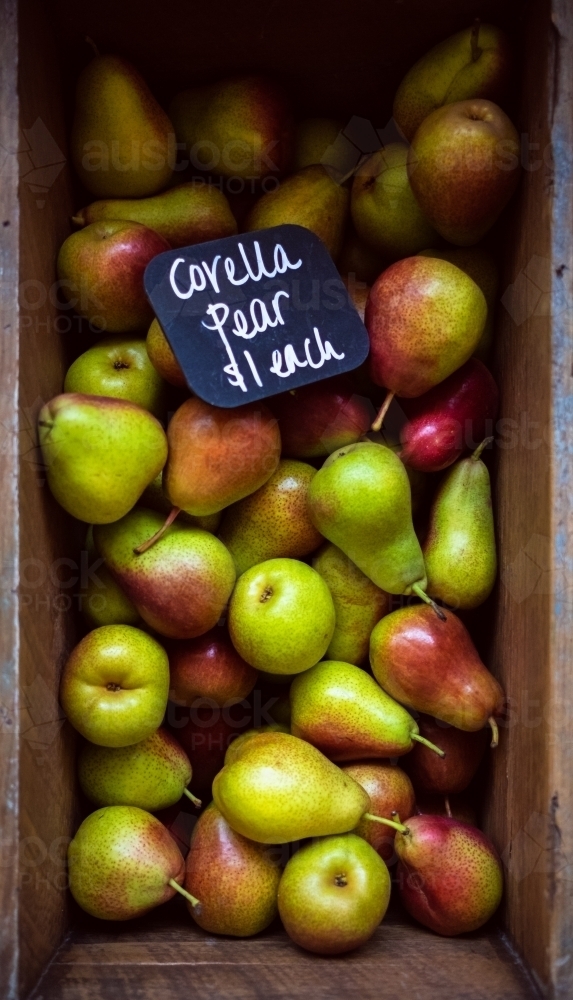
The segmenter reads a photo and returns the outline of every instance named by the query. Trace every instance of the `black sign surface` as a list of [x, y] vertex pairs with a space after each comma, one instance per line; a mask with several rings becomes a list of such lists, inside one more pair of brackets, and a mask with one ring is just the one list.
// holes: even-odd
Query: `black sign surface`
[[368, 334], [326, 248], [318, 237], [301, 226], [285, 225], [162, 253], [149, 262], [144, 277], [146, 293], [191, 389], [207, 403], [231, 408], [357, 368], [366, 358], [369, 348]]

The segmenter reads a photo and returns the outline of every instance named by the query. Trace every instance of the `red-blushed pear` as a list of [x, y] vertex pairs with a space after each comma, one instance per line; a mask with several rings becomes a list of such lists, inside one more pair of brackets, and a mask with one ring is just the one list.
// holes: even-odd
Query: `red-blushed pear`
[[[488, 742], [488, 730], [484, 728], [474, 732], [468, 732], [438, 721], [427, 715], [421, 714], [417, 720], [420, 733], [431, 742], [438, 743], [445, 752], [445, 758], [440, 758], [421, 744], [417, 744], [404, 760], [404, 767], [411, 779], [417, 793], [447, 795], [464, 791], [472, 780], [483, 758]], [[405, 814], [400, 813], [403, 819], [407, 818]]]
[[171, 384], [180, 387], [186, 387], [187, 383], [184, 374], [164, 333], [157, 319], [154, 318], [149, 328], [146, 339], [146, 347], [149, 359], [160, 376]]
[[124, 516], [135, 504], [147, 486], [163, 468], [167, 455], [167, 440], [161, 424], [146, 410], [127, 400], [70, 393], [57, 396], [42, 407], [38, 420], [38, 434], [51, 492], [64, 509], [74, 517], [92, 524], [101, 524], [113, 522]]
[[152, 310], [144, 292], [143, 275], [147, 264], [157, 255], [170, 249], [169, 243], [156, 232], [135, 222], [115, 220], [94, 223], [70, 235], [61, 247], [57, 261], [57, 269], [63, 293], [78, 314], [95, 326], [110, 333], [126, 333], [140, 331], [148, 326], [153, 316]]
[[178, 892], [184, 895], [192, 905], [198, 907], [200, 903], [182, 888], [185, 870], [185, 863], [179, 848], [163, 823], [146, 811], [133, 806], [109, 806], [92, 813], [83, 821], [68, 848], [69, 887], [75, 900], [90, 915], [106, 920], [126, 920], [140, 916], [170, 899]]
[[483, 833], [475, 827], [451, 818], [433, 815], [412, 816], [396, 835], [395, 848], [399, 858], [397, 876], [401, 899], [411, 916], [437, 933], [448, 936], [475, 931], [488, 921], [500, 904], [503, 888], [502, 864], [493, 845]]
[[[323, 660], [294, 679], [290, 689], [292, 734], [312, 744], [331, 760], [340, 761], [400, 756], [411, 750], [414, 742], [419, 739], [417, 723], [405, 709], [385, 693], [371, 676], [359, 667], [341, 662]], [[443, 751], [429, 743], [438, 754]]]
[[195, 825], [187, 858], [184, 886], [189, 893], [201, 900], [200, 910], [190, 904], [188, 909], [198, 925], [208, 932], [239, 937], [247, 937], [262, 932], [277, 916], [277, 894], [281, 873], [278, 863], [278, 852], [273, 853], [272, 848], [254, 842], [233, 831], [215, 805], [211, 803]]
[[210, 703], [223, 707], [232, 701], [241, 701], [249, 695], [257, 680], [257, 671], [242, 659], [233, 646], [225, 629], [216, 627], [197, 638], [170, 644], [168, 652], [170, 669], [170, 700], [177, 704], [191, 707], [199, 699], [208, 699]]
[[495, 719], [503, 710], [505, 698], [502, 688], [482, 662], [467, 630], [461, 621], [450, 611], [440, 620], [427, 605], [414, 605], [397, 610], [383, 618], [373, 630], [370, 648], [370, 662], [374, 676], [384, 690], [402, 704], [416, 711], [423, 712], [451, 725], [469, 732], [478, 731], [489, 723], [493, 734], [492, 746], [497, 744], [497, 725]]
[[495, 26], [481, 23], [477, 18], [473, 25], [443, 40], [423, 55], [407, 72], [396, 92], [393, 109], [393, 116], [399, 128], [407, 139], [411, 140], [424, 119], [437, 108], [470, 98], [485, 98], [498, 101], [503, 98], [509, 82], [511, 69], [511, 52], [508, 40], [503, 31]]
[[160, 728], [138, 744], [117, 748], [97, 746], [87, 742], [81, 748], [78, 761], [78, 770], [80, 785], [85, 795], [98, 806], [119, 805], [129, 805], [152, 811], [164, 809], [179, 801], [184, 794], [198, 807], [202, 803], [186, 788], [192, 777], [192, 770], [189, 760], [182, 747], [166, 729]]
[[[162, 471], [146, 488], [141, 496], [138, 505], [162, 514], [166, 517], [171, 514], [173, 508], [163, 490], [163, 476]], [[179, 522], [202, 528], [216, 535], [221, 519], [220, 512], [214, 514], [202, 516], [196, 516], [180, 510], [177, 516]]]
[[224, 765], [226, 752], [232, 744], [252, 723], [252, 711], [243, 705], [228, 706], [223, 710], [211, 703], [199, 703], [190, 709], [177, 707], [169, 708], [170, 730], [183, 747], [191, 763], [193, 770], [193, 787], [198, 796], [207, 801], [211, 798], [212, 781]]
[[127, 625], [109, 625], [95, 629], [82, 639], [72, 652], [64, 668], [60, 688], [61, 704], [71, 724], [89, 741], [104, 747], [125, 747], [148, 738], [161, 724], [166, 709], [169, 686], [168, 658], [163, 647], [144, 631]]
[[154, 194], [168, 184], [175, 161], [176, 150], [171, 122], [135, 68], [124, 59], [111, 55], [96, 55], [81, 73], [77, 86], [75, 112], [70, 143], [74, 166], [85, 187], [99, 198], [141, 198]]
[[278, 902], [280, 916], [287, 933], [295, 943], [311, 952], [323, 955], [342, 954], [361, 946], [370, 938], [385, 915], [390, 896], [391, 883], [387, 867], [373, 848], [361, 837], [350, 833], [342, 835], [325, 837], [303, 846], [288, 862], [279, 885]]
[[212, 514], [252, 493], [264, 484], [276, 470], [280, 457], [281, 442], [277, 422], [264, 403], [255, 403], [228, 409], [213, 406], [195, 397], [186, 401], [175, 413], [168, 427], [169, 455], [163, 478], [164, 491], [173, 505], [195, 515]]
[[302, 558], [315, 550], [323, 540], [310, 518], [308, 499], [309, 488], [316, 471], [310, 464], [284, 458], [268, 481], [256, 491], [225, 510], [219, 536], [231, 553], [238, 575], [256, 564], [275, 558]]
[[400, 457], [407, 466], [423, 472], [438, 472], [449, 466], [468, 448], [475, 448], [487, 435], [492, 433], [498, 410], [499, 393], [495, 380], [484, 364], [476, 358], [471, 358], [462, 367], [432, 389], [415, 399], [400, 401], [408, 419], [400, 433], [401, 448]]
[[[355, 762], [342, 765], [342, 769], [359, 783], [366, 791], [370, 798], [370, 809], [376, 816], [394, 820], [398, 815], [404, 822], [415, 812], [415, 794], [409, 777], [401, 768], [385, 761], [373, 760]], [[396, 831], [392, 828], [367, 819], [363, 818], [354, 832], [366, 840], [387, 863], [394, 857], [394, 842]], [[434, 757], [440, 759], [433, 751], [427, 750]], [[408, 755], [403, 759], [408, 760]]]
[[479, 242], [495, 222], [516, 189], [520, 174], [520, 140], [516, 129], [506, 114], [495, 104], [487, 100], [475, 99], [453, 103], [432, 112], [422, 123], [413, 138], [408, 157], [408, 172], [414, 194], [423, 212], [440, 235], [450, 242], [460, 246], [471, 246]]
[[[481, 289], [464, 271], [447, 261], [419, 256], [399, 260], [385, 270], [372, 286], [366, 306], [365, 321], [370, 340], [370, 368], [374, 382], [385, 387], [389, 394], [385, 403], [386, 410], [393, 394], [408, 398], [420, 396], [445, 379], [469, 359], [480, 340], [487, 316], [487, 304]], [[383, 407], [372, 428], [379, 430], [386, 411]]]
[[135, 550], [160, 531], [164, 523], [163, 515], [138, 507], [120, 520], [110, 525], [99, 525], [94, 532], [95, 543], [107, 566], [147, 624], [163, 635], [173, 638], [193, 638], [206, 632], [217, 623], [231, 595], [236, 575], [231, 556], [223, 544], [209, 532], [177, 522], [169, 527], [152, 547], [139, 554]]
[[338, 376], [278, 395], [270, 400], [269, 405], [279, 422], [283, 454], [295, 458], [315, 458], [325, 456], [339, 448], [359, 440], [369, 430], [371, 411], [369, 401], [355, 392], [351, 379], [346, 376]]

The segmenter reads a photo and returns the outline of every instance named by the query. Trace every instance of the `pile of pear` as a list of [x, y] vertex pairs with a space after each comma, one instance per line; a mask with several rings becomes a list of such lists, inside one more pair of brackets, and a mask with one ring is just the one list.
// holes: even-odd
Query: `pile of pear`
[[[180, 893], [194, 922], [209, 932], [248, 938], [279, 918], [294, 943], [322, 955], [348, 952], [368, 941], [385, 916], [393, 880], [408, 914], [441, 935], [473, 932], [489, 920], [502, 899], [502, 868], [495, 847], [477, 825], [476, 776], [504, 713], [505, 693], [482, 661], [467, 627], [494, 587], [498, 565], [486, 452], [491, 449], [499, 403], [496, 383], [488, 368], [498, 281], [496, 262], [482, 243], [519, 183], [519, 138], [502, 104], [511, 66], [507, 40], [497, 28], [477, 23], [433, 48], [407, 73], [396, 94], [393, 117], [404, 139], [350, 164], [342, 123], [324, 117], [295, 121], [288, 95], [262, 76], [240, 76], [181, 92], [165, 112], [134, 67], [118, 56], [95, 56], [79, 78], [71, 146], [74, 167], [92, 202], [79, 210], [56, 263], [65, 294], [96, 340], [68, 369], [62, 393], [41, 408], [37, 429], [53, 499], [85, 527], [81, 610], [88, 629], [62, 670], [60, 698], [68, 720], [80, 735], [78, 775], [88, 812], [69, 848], [70, 889], [80, 906], [100, 920], [131, 920]], [[250, 405], [223, 410], [194, 397], [143, 292], [143, 270], [162, 251], [284, 223], [303, 225], [322, 238], [367, 326], [371, 350], [365, 368]], [[192, 153], [192, 176], [183, 175], [176, 148]], [[237, 177], [249, 182], [243, 197], [229, 194]]]

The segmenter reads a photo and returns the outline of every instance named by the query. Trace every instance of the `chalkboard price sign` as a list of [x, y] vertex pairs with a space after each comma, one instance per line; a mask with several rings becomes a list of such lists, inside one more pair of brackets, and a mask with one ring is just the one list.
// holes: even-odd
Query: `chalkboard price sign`
[[149, 262], [144, 278], [146, 293], [191, 389], [207, 403], [231, 408], [357, 368], [366, 358], [369, 347], [368, 334], [322, 241], [307, 229], [289, 224], [162, 253]]

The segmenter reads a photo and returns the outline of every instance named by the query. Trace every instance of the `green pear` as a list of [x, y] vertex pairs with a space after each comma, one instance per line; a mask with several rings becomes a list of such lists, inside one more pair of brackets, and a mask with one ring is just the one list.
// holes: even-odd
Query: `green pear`
[[142, 621], [137, 609], [115, 580], [106, 566], [104, 561], [97, 551], [93, 539], [93, 525], [88, 528], [84, 550], [82, 551], [82, 561], [85, 552], [87, 582], [80, 595], [82, 612], [92, 628], [115, 624], [139, 625]]
[[174, 249], [234, 235], [237, 231], [237, 224], [225, 195], [214, 185], [197, 179], [171, 188], [153, 197], [141, 199], [117, 199], [97, 201], [82, 209], [73, 218], [73, 222], [81, 226], [113, 219], [131, 220], [142, 224], [163, 236]]
[[252, 566], [267, 560], [280, 557], [301, 558], [312, 552], [320, 545], [322, 538], [310, 519], [308, 508], [308, 491], [316, 470], [305, 462], [283, 459], [269, 480], [255, 492], [225, 510], [219, 536], [233, 556], [238, 576]]
[[429, 249], [421, 251], [419, 255], [447, 260], [469, 275], [481, 290], [485, 298], [487, 306], [487, 317], [480, 341], [474, 351], [474, 356], [487, 364], [491, 352], [494, 330], [494, 322], [495, 308], [499, 283], [499, 269], [490, 253], [481, 247], [462, 247], [442, 250]]
[[387, 867], [374, 849], [361, 837], [350, 834], [325, 837], [304, 846], [288, 861], [279, 886], [278, 897], [279, 914], [287, 933], [295, 943], [309, 951], [323, 955], [341, 954], [361, 946], [370, 938], [386, 913], [390, 897], [391, 881]]
[[497, 572], [496, 547], [489, 472], [480, 457], [482, 444], [471, 457], [460, 460], [447, 471], [432, 505], [428, 532], [424, 546], [424, 555], [428, 580], [428, 593], [454, 608], [466, 609], [475, 608], [484, 602], [492, 590]]
[[476, 21], [473, 26], [449, 37], [432, 48], [414, 64], [403, 79], [395, 95], [393, 113], [396, 123], [407, 139], [411, 140], [423, 120], [435, 109], [451, 103], [473, 98], [485, 98], [496, 101], [503, 97], [508, 82], [511, 63], [509, 44], [505, 35], [499, 28]]
[[259, 843], [277, 844], [353, 830], [369, 806], [369, 797], [361, 786], [307, 742], [287, 734], [277, 732], [261, 734], [243, 743], [240, 753], [231, 764], [224, 766], [213, 781], [213, 800], [233, 830]]
[[64, 384], [64, 392], [111, 397], [130, 401], [148, 410], [158, 417], [162, 417], [165, 407], [165, 383], [150, 361], [147, 353], [145, 340], [114, 337], [100, 341], [77, 358], [68, 369]]
[[329, 457], [313, 479], [310, 489], [310, 513], [316, 527], [326, 538], [341, 549], [376, 586], [390, 594], [408, 595], [425, 591], [426, 575], [422, 553], [412, 525], [410, 484], [404, 465], [389, 447], [371, 442], [360, 442], [338, 450]]
[[281, 89], [264, 77], [251, 75], [234, 77], [181, 92], [173, 99], [170, 109], [178, 140], [182, 142], [193, 166], [231, 178], [260, 179], [283, 172], [289, 166], [292, 152], [292, 123], [290, 106]]
[[164, 188], [170, 179], [175, 158], [174, 130], [168, 117], [154, 98], [143, 79], [130, 63], [116, 56], [106, 55], [94, 58], [83, 71], [77, 84], [75, 112], [70, 143], [73, 162], [80, 179], [88, 190], [100, 198], [140, 198], [154, 194]]
[[208, 531], [178, 522], [171, 524], [154, 545], [139, 554], [135, 551], [156, 534], [165, 525], [162, 515], [139, 507], [112, 525], [98, 526], [94, 533], [95, 543], [116, 580], [135, 605], [145, 622], [161, 634], [174, 638], [192, 638], [206, 632], [217, 623], [231, 594], [235, 580], [235, 569], [231, 556], [223, 544]]
[[165, 826], [148, 812], [133, 806], [110, 806], [91, 813], [81, 824], [68, 848], [69, 887], [76, 902], [92, 916], [107, 920], [126, 920], [140, 916], [173, 897], [177, 891], [187, 896], [180, 886], [184, 879], [185, 863], [178, 846]]
[[410, 714], [378, 685], [371, 675], [360, 668], [343, 662], [324, 660], [294, 679], [291, 688], [291, 733], [310, 743], [333, 761], [340, 761], [401, 756], [411, 750], [418, 735], [418, 726]]
[[240, 755], [243, 744], [247, 741], [257, 736], [262, 733], [273, 732], [290, 733], [290, 729], [287, 726], [280, 723], [272, 723], [274, 724], [265, 725], [245, 731], [235, 738], [229, 745], [226, 752], [224, 761], [225, 765], [233, 763]]
[[246, 938], [261, 932], [275, 919], [277, 912], [277, 893], [281, 874], [277, 859], [269, 849], [244, 837], [233, 830], [212, 802], [200, 817], [194, 828], [186, 863], [185, 888], [201, 901], [201, 907], [188, 907], [198, 925], [208, 932]]
[[111, 625], [100, 627], [87, 634], [73, 650], [64, 668], [60, 688], [61, 704], [71, 724], [90, 742], [106, 747], [124, 747], [137, 743], [151, 735], [161, 724], [167, 705], [169, 686], [169, 663], [164, 649], [155, 639], [139, 629], [126, 625]]
[[133, 507], [146, 487], [164, 466], [167, 456], [167, 440], [161, 425], [148, 411], [126, 400], [70, 393], [57, 396], [42, 408], [39, 415], [39, 438], [46, 467], [48, 484], [53, 495], [65, 510], [73, 516], [88, 523], [101, 524], [117, 521]]
[[266, 561], [250, 568], [239, 577], [230, 602], [228, 621], [229, 631], [233, 644], [242, 658], [257, 669], [277, 674], [294, 674], [310, 668], [324, 655], [333, 635], [335, 624], [335, 611], [331, 595], [325, 582], [316, 571], [306, 564], [294, 559], [278, 558]]
[[[140, 499], [141, 506], [168, 516], [171, 512], [173, 506], [167, 498], [163, 490], [163, 475], [161, 471], [157, 476], [145, 489]], [[205, 515], [193, 515], [181, 510], [177, 517], [179, 522], [202, 528], [215, 534], [218, 529], [221, 519], [221, 512]]]
[[308, 166], [323, 163], [326, 152], [335, 142], [343, 127], [342, 122], [328, 118], [309, 118], [301, 121], [296, 127], [294, 137], [294, 147], [293, 170], [298, 171]]
[[322, 576], [330, 590], [335, 607], [336, 623], [333, 636], [325, 655], [327, 659], [337, 660], [356, 665], [361, 664], [368, 656], [369, 641], [372, 630], [381, 617], [389, 611], [390, 600], [388, 595], [377, 587], [337, 546], [327, 543], [316, 555], [311, 565]]
[[166, 729], [160, 728], [141, 742], [121, 748], [104, 747], [85, 743], [81, 749], [78, 761], [79, 782], [82, 790], [89, 800], [99, 806], [123, 805], [134, 806], [151, 811], [164, 809], [178, 802], [185, 793], [196, 805], [199, 801], [186, 790], [192, 776], [192, 769], [188, 758], [181, 746]]
[[334, 180], [322, 165], [311, 165], [288, 177], [277, 189], [264, 194], [254, 206], [246, 221], [246, 231], [255, 231], [285, 224], [299, 225], [310, 230], [323, 241], [332, 257], [336, 259], [341, 249], [349, 201], [349, 191]]
[[437, 234], [422, 212], [413, 194], [407, 172], [408, 147], [402, 143], [391, 143], [369, 157], [356, 173], [352, 186], [351, 203], [352, 220], [358, 236], [376, 252], [390, 259], [398, 259], [415, 253], [435, 241]]

